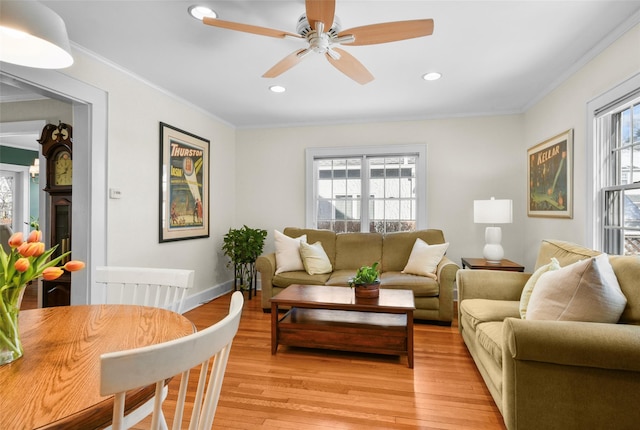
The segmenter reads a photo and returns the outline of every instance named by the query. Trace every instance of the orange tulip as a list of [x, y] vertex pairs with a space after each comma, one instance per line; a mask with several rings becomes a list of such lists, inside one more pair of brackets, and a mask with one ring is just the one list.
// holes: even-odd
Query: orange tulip
[[20, 254], [24, 257], [31, 257], [33, 256], [38, 257], [44, 253], [44, 243], [40, 242], [33, 242], [31, 243], [27, 242], [23, 242], [17, 249]]
[[85, 263], [81, 261], [76, 260], [72, 260], [63, 265], [64, 269], [70, 272], [81, 270], [85, 267]]
[[56, 279], [60, 277], [64, 272], [60, 267], [54, 267], [49, 267], [43, 270], [42, 276], [44, 280], [51, 281]]
[[24, 272], [28, 270], [30, 266], [30, 263], [28, 259], [23, 257], [24, 258], [19, 258], [15, 263], [14, 265], [15, 269], [19, 272]]
[[33, 242], [35, 243], [31, 243], [31, 247], [34, 248], [33, 256], [35, 257], [39, 257], [41, 255], [45, 252], [45, 246], [43, 242]]
[[8, 242], [10, 247], [12, 248], [16, 248], [23, 244], [23, 233], [21, 232], [17, 232], [13, 234], [12, 235]]
[[27, 241], [27, 242], [31, 243], [36, 242], [40, 242], [42, 237], [42, 232], [38, 230], [33, 230], [29, 235]]

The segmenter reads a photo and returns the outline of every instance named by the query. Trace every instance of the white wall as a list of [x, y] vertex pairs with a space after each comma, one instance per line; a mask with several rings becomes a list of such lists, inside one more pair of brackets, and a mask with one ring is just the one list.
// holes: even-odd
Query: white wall
[[[222, 237], [235, 218], [235, 204], [234, 187], [235, 169], [234, 129], [219, 120], [119, 70], [78, 51], [74, 51], [75, 64], [64, 73], [108, 92], [108, 187], [121, 190], [121, 199], [109, 199], [107, 203], [107, 264], [115, 265], [186, 268], [196, 270], [195, 293], [228, 281], [231, 276], [221, 253]], [[161, 121], [210, 140], [211, 170], [210, 238], [162, 243], [158, 242], [159, 220], [159, 125]]]
[[[523, 132], [521, 115], [505, 116], [309, 127], [248, 130], [238, 130], [237, 135], [237, 190], [240, 197], [237, 202], [237, 224], [269, 230], [266, 250], [273, 250], [273, 230], [293, 226], [303, 227], [305, 222], [305, 148], [316, 147], [426, 143], [428, 155], [427, 191], [428, 196], [427, 227], [442, 229], [450, 245], [447, 255], [459, 264], [461, 257], [481, 256], [484, 243], [484, 225], [473, 224], [473, 199], [512, 198], [516, 206], [523, 204], [521, 188], [513, 179], [518, 173], [518, 166], [513, 161], [519, 154]], [[523, 222], [522, 216], [515, 215], [515, 223], [503, 226], [503, 243], [507, 257], [516, 261], [522, 260], [522, 252], [518, 232]]]
[[[574, 128], [574, 194], [573, 219], [527, 218], [525, 207], [524, 220], [523, 248], [525, 255], [525, 263], [531, 267], [535, 262], [538, 247], [541, 240], [547, 238], [553, 238], [591, 246], [586, 217], [590, 195], [586, 187], [587, 177], [587, 127], [593, 126], [587, 123], [587, 103], [593, 99], [640, 72], [640, 25], [637, 25], [592, 60], [546, 97], [525, 113], [524, 120], [524, 136], [520, 152], [526, 155], [526, 149], [568, 129]], [[523, 155], [519, 160], [519, 181], [522, 185], [520, 192], [526, 196], [526, 185], [527, 159]]]

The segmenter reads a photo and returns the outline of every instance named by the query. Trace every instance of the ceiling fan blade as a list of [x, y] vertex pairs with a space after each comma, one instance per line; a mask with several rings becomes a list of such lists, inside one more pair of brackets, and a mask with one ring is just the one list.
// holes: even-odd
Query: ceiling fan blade
[[228, 29], [249, 33], [278, 38], [283, 38], [287, 36], [298, 38], [303, 38], [300, 35], [284, 31], [263, 27], [227, 21], [208, 17], [203, 17], [203, 23], [211, 26]]
[[331, 48], [341, 56], [337, 60], [327, 53], [325, 55], [329, 62], [340, 71], [355, 81], [363, 85], [366, 84], [374, 79], [373, 75], [353, 56], [344, 50], [337, 48]]
[[434, 27], [433, 19], [416, 20], [391, 22], [362, 26], [349, 29], [339, 32], [338, 37], [349, 35], [355, 35], [355, 41], [348, 44], [352, 46], [378, 44], [420, 37], [432, 35]]
[[297, 50], [287, 56], [279, 62], [266, 72], [264, 73], [262, 77], [267, 78], [272, 78], [276, 77], [280, 75], [291, 68], [299, 63], [306, 55], [304, 55], [305, 51], [308, 51], [308, 48], [305, 49]]
[[323, 22], [327, 31], [332, 25], [334, 20], [335, 6], [335, 0], [305, 0], [307, 21], [313, 29], [317, 31], [316, 24], [318, 22]]

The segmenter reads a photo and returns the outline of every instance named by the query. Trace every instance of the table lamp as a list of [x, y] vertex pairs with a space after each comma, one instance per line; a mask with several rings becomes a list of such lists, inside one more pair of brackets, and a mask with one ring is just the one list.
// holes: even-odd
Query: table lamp
[[[512, 200], [508, 199], [503, 199], [497, 200], [493, 197], [489, 200], [474, 200], [474, 223], [487, 224], [495, 224], [512, 223]], [[501, 244], [502, 234], [501, 227], [495, 226], [487, 226], [485, 232], [485, 245], [483, 249], [483, 256], [489, 262], [494, 263], [498, 263], [504, 258], [504, 251]]]

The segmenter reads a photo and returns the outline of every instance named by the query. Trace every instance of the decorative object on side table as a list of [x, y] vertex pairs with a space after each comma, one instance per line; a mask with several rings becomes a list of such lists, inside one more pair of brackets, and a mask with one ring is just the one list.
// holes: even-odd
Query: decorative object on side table
[[355, 276], [349, 282], [349, 287], [355, 287], [355, 296], [359, 298], [375, 298], [379, 296], [379, 288], [380, 282], [378, 269], [377, 271], [378, 263], [377, 261], [370, 266], [363, 266], [358, 269]]
[[[501, 199], [497, 200], [493, 197], [489, 200], [474, 200], [474, 223], [489, 224], [495, 224], [512, 223], [512, 200], [506, 199]], [[483, 251], [483, 255], [486, 260], [490, 262], [497, 263], [504, 258], [504, 251], [501, 244], [502, 235], [500, 227], [494, 225], [485, 228], [485, 245]]]
[[50, 261], [50, 257], [55, 253], [57, 245], [46, 251], [43, 241], [41, 243], [42, 232], [34, 229], [29, 235], [27, 241], [23, 241], [23, 232], [14, 233], [9, 240], [10, 251], [8, 255], [1, 246], [0, 249], [0, 365], [12, 362], [23, 355], [18, 326], [18, 315], [25, 288], [28, 283], [42, 276], [44, 280], [50, 281], [59, 278], [65, 271], [75, 271], [83, 269], [85, 265], [82, 261], [68, 261], [61, 267], [56, 266], [68, 256], [70, 252], [65, 253]]
[[245, 225], [239, 229], [230, 229], [223, 239], [223, 250], [225, 255], [231, 259], [227, 266], [233, 265], [234, 269], [234, 290], [236, 290], [239, 282], [240, 289], [248, 289], [250, 300], [256, 284], [256, 278], [255, 261], [262, 253], [267, 234], [267, 230], [249, 228]]

